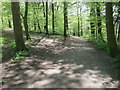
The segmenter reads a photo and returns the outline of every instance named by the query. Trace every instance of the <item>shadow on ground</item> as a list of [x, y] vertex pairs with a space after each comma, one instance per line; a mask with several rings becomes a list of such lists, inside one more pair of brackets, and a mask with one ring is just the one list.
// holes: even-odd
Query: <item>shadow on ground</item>
[[118, 86], [118, 79], [117, 70], [116, 70], [111, 62], [113, 60], [108, 55], [95, 49], [87, 40], [81, 38], [75, 37], [71, 37], [66, 40], [68, 41], [63, 41], [63, 38], [47, 38], [45, 37], [40, 40], [37, 44], [30, 47], [30, 51], [31, 55], [24, 60], [25, 61], [18, 62], [14, 64], [10, 64], [10, 62], [4, 63], [3, 64], [3, 73], [2, 77], [5, 82], [3, 85], [3, 88], [117, 88]]

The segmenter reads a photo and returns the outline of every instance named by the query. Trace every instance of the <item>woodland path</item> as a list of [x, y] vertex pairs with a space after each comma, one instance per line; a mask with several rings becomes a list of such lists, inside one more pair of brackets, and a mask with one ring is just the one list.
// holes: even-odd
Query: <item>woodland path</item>
[[77, 37], [72, 37], [74, 36], [69, 37], [65, 42], [62, 37], [57, 38], [51, 37], [49, 37], [51, 38], [34, 36], [33, 38], [36, 39], [35, 44], [31, 44], [30, 49], [29, 47], [30, 54], [31, 52], [30, 56], [26, 57], [24, 61], [21, 61], [14, 64], [10, 64], [10, 62], [7, 62], [3, 63], [3, 72], [2, 77], [5, 82], [5, 84], [3, 84], [3, 88], [9, 88], [7, 87], [16, 88], [117, 88], [118, 86], [118, 76], [117, 71], [113, 65], [112, 62], [113, 59], [105, 53], [103, 51], [99, 50], [89, 41], [88, 40]]

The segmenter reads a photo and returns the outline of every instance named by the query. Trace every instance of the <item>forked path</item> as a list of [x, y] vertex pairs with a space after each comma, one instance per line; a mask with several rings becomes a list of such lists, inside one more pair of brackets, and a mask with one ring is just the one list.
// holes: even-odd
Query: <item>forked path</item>
[[29, 47], [31, 55], [24, 60], [25, 61], [18, 62], [15, 64], [9, 64], [9, 62], [4, 63], [3, 66], [3, 79], [5, 82], [5, 84], [3, 84], [3, 88], [7, 87], [16, 88], [117, 88], [119, 80], [118, 79], [118, 75], [117, 71], [113, 65], [112, 61], [113, 59], [107, 55], [107, 54], [102, 51], [99, 50], [92, 44], [88, 40], [76, 37], [70, 37], [65, 41], [63, 41], [63, 38], [55, 38], [37, 37], [37, 36], [33, 38], [37, 41]]

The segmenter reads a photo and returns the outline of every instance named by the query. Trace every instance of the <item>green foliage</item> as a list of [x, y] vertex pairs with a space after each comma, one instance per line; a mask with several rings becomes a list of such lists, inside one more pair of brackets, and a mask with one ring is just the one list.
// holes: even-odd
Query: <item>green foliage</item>
[[11, 44], [11, 48], [16, 48], [16, 45], [14, 41], [12, 39]]
[[16, 56], [10, 60], [12, 61], [10, 62], [15, 63], [19, 61], [22, 61], [28, 54], [28, 52], [26, 51], [20, 51], [16, 53], [15, 54], [14, 56]]
[[15, 48], [16, 46], [15, 41], [12, 39], [11, 39], [4, 37], [0, 37], [0, 38], [2, 42], [2, 47], [4, 47], [4, 45], [9, 44], [10, 44], [11, 49], [12, 48]]
[[92, 38], [91, 40], [95, 43], [98, 48], [104, 50], [106, 52], [108, 52], [108, 48], [107, 43], [102, 40], [103, 39], [97, 38]]
[[4, 84], [5, 82], [5, 80], [0, 80], [0, 85]]

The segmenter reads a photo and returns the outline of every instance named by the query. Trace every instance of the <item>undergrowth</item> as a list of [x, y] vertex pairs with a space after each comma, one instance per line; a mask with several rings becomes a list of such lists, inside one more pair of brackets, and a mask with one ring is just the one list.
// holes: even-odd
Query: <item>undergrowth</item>
[[20, 52], [16, 52], [14, 56], [13, 54], [14, 57], [11, 59], [11, 63], [16, 63], [16, 62], [24, 60], [25, 57], [29, 55], [27, 51], [18, 51]]
[[[90, 40], [98, 47], [98, 48], [103, 50], [108, 53], [109, 53], [109, 49], [106, 42], [103, 41], [103, 39], [92, 37], [82, 37]], [[115, 58], [113, 59], [113, 63], [116, 68], [117, 68], [119, 76], [120, 74], [120, 52], [119, 55]], [[120, 44], [118, 44], [119, 49], [120, 51]]]

